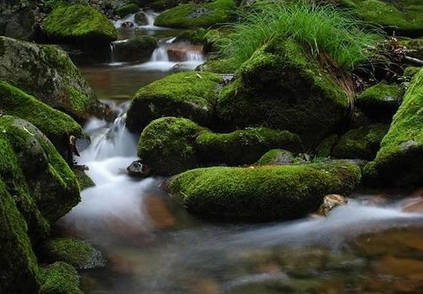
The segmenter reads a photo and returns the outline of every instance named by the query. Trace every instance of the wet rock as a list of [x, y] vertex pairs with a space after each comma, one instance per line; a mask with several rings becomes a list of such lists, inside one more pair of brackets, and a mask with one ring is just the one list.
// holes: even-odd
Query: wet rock
[[123, 61], [127, 62], [144, 60], [150, 57], [153, 51], [157, 48], [158, 44], [155, 38], [150, 36], [137, 36], [124, 41], [117, 41], [112, 44], [114, 49], [115, 59], [118, 61]]
[[188, 18], [198, 18], [206, 15], [210, 12], [209, 11], [207, 8], [199, 7], [201, 8], [197, 8], [192, 12], [188, 15]]
[[143, 177], [148, 177], [150, 173], [150, 169], [144, 164], [141, 163], [141, 161], [134, 161], [127, 167], [127, 171], [130, 176], [138, 177], [145, 178]]
[[169, 46], [167, 50], [169, 57], [170, 61], [183, 61], [187, 60], [187, 57], [189, 53], [194, 54], [203, 55], [202, 46], [200, 45], [190, 45], [184, 44], [182, 45], [173, 45]]
[[123, 22], [121, 25], [121, 27], [125, 28], [129, 28], [134, 27], [134, 23], [129, 21], [125, 21], [127, 22]]
[[311, 214], [313, 216], [327, 217], [329, 215], [330, 211], [339, 206], [345, 205], [348, 204], [348, 198], [341, 195], [335, 194], [330, 194], [323, 197], [323, 202], [315, 213]]
[[29, 1], [21, 0], [6, 0], [0, 2], [0, 36], [5, 36], [20, 39], [31, 39], [34, 29], [35, 21], [35, 17], [33, 4]]
[[136, 13], [134, 17], [135, 23], [140, 26], [148, 25], [148, 20], [147, 16], [144, 11], [143, 13], [142, 11], [137, 13]]

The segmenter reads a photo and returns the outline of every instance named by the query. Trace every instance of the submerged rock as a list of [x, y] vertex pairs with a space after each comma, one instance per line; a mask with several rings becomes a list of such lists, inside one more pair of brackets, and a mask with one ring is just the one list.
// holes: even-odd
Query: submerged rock
[[93, 91], [64, 51], [55, 46], [39, 45], [4, 37], [0, 37], [0, 80], [3, 80], [33, 96], [52, 107], [62, 111], [70, 115], [79, 121], [84, 121], [92, 116], [103, 117], [105, 113], [105, 107], [96, 97]]
[[207, 126], [211, 124], [213, 116], [214, 105], [217, 98], [217, 92], [218, 86], [222, 79], [220, 75], [209, 73], [200, 73], [191, 72], [174, 74], [143, 87], [136, 93], [127, 114], [127, 125], [130, 130], [136, 132], [140, 132], [152, 121], [161, 117], [170, 116], [188, 118], [202, 125]]
[[234, 82], [222, 90], [217, 106], [218, 117], [223, 126], [235, 128], [263, 125], [272, 128], [286, 130], [298, 134], [305, 143], [313, 145], [318, 144], [325, 136], [334, 132], [345, 124], [348, 118], [349, 98], [336, 80], [313, 59], [309, 57], [302, 47], [293, 41], [281, 40], [275, 40], [256, 51], [249, 61], [243, 64]]
[[95, 9], [87, 5], [77, 3], [75, 4], [64, 4], [57, 7], [45, 18], [43, 24], [44, 30], [48, 38], [52, 40], [67, 43], [75, 44], [87, 49], [106, 47], [113, 41], [117, 39], [117, 31], [111, 22], [101, 13]]
[[197, 169], [182, 173], [171, 180], [168, 189], [171, 194], [179, 197], [187, 208], [194, 213], [204, 216], [210, 216], [234, 218], [251, 220], [258, 219], [264, 220], [291, 219], [303, 217], [318, 208], [325, 195], [333, 193], [349, 194], [359, 182], [361, 175], [360, 168], [352, 162], [344, 161], [331, 161], [333, 162], [295, 165], [281, 165], [240, 168], [235, 167], [217, 167]]
[[155, 26], [160, 26], [176, 28], [185, 28], [208, 27], [221, 23], [227, 23], [232, 17], [234, 6], [233, 0], [217, 0], [208, 3], [196, 4], [189, 3], [185, 4], [181, 4], [164, 12], [157, 17], [155, 21]]
[[395, 116], [388, 132], [381, 142], [381, 147], [376, 156], [375, 160], [367, 164], [364, 170], [364, 174], [369, 183], [376, 183], [390, 185], [406, 186], [408, 187], [420, 184], [423, 180], [423, 135], [422, 131], [423, 125], [422, 107], [423, 103], [423, 69], [415, 77], [409, 87], [404, 97], [404, 100]]

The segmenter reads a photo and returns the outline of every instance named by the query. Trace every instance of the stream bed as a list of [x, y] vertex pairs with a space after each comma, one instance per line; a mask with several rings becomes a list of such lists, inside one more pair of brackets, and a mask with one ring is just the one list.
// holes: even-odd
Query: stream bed
[[[132, 179], [124, 173], [126, 167], [136, 159], [137, 137], [125, 130], [125, 112], [129, 105], [128, 101], [140, 87], [178, 70], [192, 70], [205, 59], [197, 54], [184, 60], [169, 61], [164, 51], [173, 32], [168, 30], [160, 46], [147, 62], [136, 64], [106, 64], [83, 67], [81, 71], [101, 99], [112, 101], [115, 109], [120, 114], [113, 124], [93, 118], [85, 127], [92, 140], [90, 147], [83, 152], [77, 162], [89, 166], [88, 174], [97, 186], [82, 191], [82, 202], [59, 222], [64, 231], [83, 237], [101, 249], [107, 262], [105, 267], [81, 272], [82, 289], [88, 294], [201, 294], [236, 293], [251, 294], [270, 293], [325, 293], [329, 294], [350, 293], [370, 294], [383, 293], [423, 293], [423, 214], [403, 212], [406, 205], [421, 199], [423, 193], [400, 201], [396, 192], [356, 193], [348, 205], [337, 208], [326, 218], [308, 218], [296, 221], [255, 224], [229, 223], [202, 220], [189, 214], [176, 199], [172, 199], [161, 190], [163, 178]], [[149, 34], [166, 31], [149, 26], [143, 32]], [[123, 36], [132, 35], [128, 30]]]

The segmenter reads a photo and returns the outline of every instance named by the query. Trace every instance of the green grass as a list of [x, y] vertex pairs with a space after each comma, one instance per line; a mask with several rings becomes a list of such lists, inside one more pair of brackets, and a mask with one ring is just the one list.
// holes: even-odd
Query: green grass
[[368, 48], [381, 40], [381, 33], [374, 29], [369, 33], [364, 30], [365, 26], [369, 31], [369, 25], [353, 17], [350, 13], [338, 10], [332, 6], [318, 6], [305, 1], [294, 4], [289, 4], [274, 0], [257, 3], [251, 10], [242, 13], [240, 23], [234, 25], [234, 30], [226, 39], [221, 46], [221, 52], [225, 58], [234, 58], [238, 66], [250, 58], [255, 51], [267, 42], [275, 38], [292, 38], [308, 48], [311, 54], [317, 57], [329, 58], [333, 62], [342, 70], [348, 70], [369, 59], [372, 53]]

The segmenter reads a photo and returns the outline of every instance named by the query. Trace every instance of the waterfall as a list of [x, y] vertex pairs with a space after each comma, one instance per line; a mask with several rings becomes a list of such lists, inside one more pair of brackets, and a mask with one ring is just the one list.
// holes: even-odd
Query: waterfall
[[167, 47], [163, 46], [159, 46], [159, 48], [155, 49], [150, 60], [152, 62], [167, 62], [169, 61], [169, 57], [167, 49]]
[[110, 62], [111, 64], [115, 63], [115, 51], [114, 44], [112, 41], [110, 44]]

